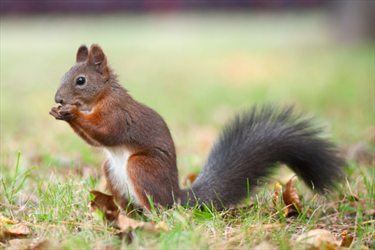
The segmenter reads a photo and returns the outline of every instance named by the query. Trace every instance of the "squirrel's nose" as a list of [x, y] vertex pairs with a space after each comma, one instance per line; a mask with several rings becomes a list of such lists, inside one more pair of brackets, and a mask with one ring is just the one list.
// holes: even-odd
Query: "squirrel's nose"
[[63, 98], [58, 95], [58, 93], [56, 93], [55, 98], [55, 102], [58, 103], [63, 104], [64, 100], [63, 102]]

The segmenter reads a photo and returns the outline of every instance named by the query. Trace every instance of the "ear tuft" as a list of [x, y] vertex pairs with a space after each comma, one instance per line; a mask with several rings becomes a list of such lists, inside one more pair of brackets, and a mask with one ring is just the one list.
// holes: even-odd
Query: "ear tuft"
[[88, 49], [85, 45], [81, 45], [78, 50], [76, 56], [76, 62], [79, 62], [86, 61], [88, 57]]
[[105, 55], [103, 51], [100, 46], [94, 44], [90, 47], [90, 51], [88, 57], [88, 61], [91, 65], [95, 66], [95, 70], [99, 73], [103, 74], [107, 73], [107, 60]]

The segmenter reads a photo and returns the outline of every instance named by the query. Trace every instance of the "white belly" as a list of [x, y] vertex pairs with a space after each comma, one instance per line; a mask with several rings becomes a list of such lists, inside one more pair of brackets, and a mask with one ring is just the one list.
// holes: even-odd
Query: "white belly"
[[128, 160], [131, 154], [128, 148], [124, 146], [119, 146], [115, 147], [110, 147], [104, 148], [107, 154], [109, 162], [108, 172], [109, 176], [108, 176], [112, 181], [114, 189], [118, 191], [121, 195], [125, 196], [134, 207], [141, 207], [142, 205], [137, 197], [133, 186], [128, 174], [127, 170]]

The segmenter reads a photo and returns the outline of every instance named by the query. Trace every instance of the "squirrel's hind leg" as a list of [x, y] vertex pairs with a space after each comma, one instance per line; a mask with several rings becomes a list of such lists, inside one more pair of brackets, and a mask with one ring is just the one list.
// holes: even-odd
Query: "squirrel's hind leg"
[[179, 195], [179, 190], [173, 190], [173, 185], [174, 183], [169, 172], [168, 172], [166, 167], [161, 165], [162, 163], [156, 156], [150, 155], [135, 155], [130, 157], [128, 163], [127, 171], [138, 199], [142, 204], [146, 208], [151, 211], [150, 203], [147, 196], [151, 196], [154, 206], [156, 207], [160, 205], [165, 208], [167, 205], [172, 206], [174, 202], [174, 199], [173, 195]]

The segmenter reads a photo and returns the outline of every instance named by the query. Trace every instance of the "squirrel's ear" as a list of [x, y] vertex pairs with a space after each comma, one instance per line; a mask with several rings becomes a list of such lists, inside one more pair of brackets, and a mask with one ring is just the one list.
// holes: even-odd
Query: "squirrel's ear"
[[103, 74], [107, 73], [108, 69], [107, 68], [107, 60], [105, 55], [103, 51], [100, 46], [94, 44], [90, 47], [90, 51], [88, 57], [88, 63], [94, 66], [96, 71], [101, 74]]
[[81, 45], [78, 50], [76, 56], [76, 62], [79, 62], [86, 61], [88, 57], [88, 49], [85, 45]]

